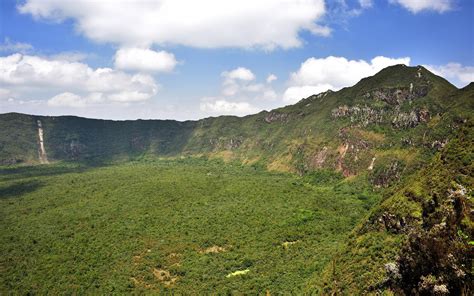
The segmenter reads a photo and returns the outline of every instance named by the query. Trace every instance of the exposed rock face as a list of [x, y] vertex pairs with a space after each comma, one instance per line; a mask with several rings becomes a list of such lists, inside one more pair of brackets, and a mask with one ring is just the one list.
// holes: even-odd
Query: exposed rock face
[[231, 150], [239, 148], [243, 142], [243, 138], [231, 138], [228, 143], [226, 147], [229, 150]]
[[312, 161], [312, 166], [315, 168], [321, 168], [324, 166], [326, 159], [328, 155], [328, 149], [327, 147], [323, 147], [323, 149], [318, 152], [313, 156]]
[[350, 144], [346, 143], [340, 146], [339, 145], [338, 151], [340, 156], [339, 157], [337, 161], [337, 165], [336, 169], [339, 171], [343, 171], [343, 164], [344, 158], [346, 154], [348, 149], [349, 149], [349, 145]]
[[213, 145], [214, 150], [234, 150], [238, 148], [243, 144], [244, 138], [242, 137], [236, 137], [234, 138], [224, 138], [210, 139], [210, 144]]
[[371, 124], [378, 124], [390, 122], [394, 128], [400, 129], [401, 128], [411, 128], [415, 127], [421, 123], [427, 123], [431, 118], [429, 110], [425, 108], [413, 110], [409, 112], [401, 112], [396, 109], [389, 111], [382, 109], [377, 109], [366, 106], [355, 105], [350, 107], [346, 105], [342, 105], [335, 109], [333, 109], [331, 113], [333, 119], [349, 117], [350, 123], [361, 127], [365, 127]]
[[420, 122], [426, 122], [430, 120], [430, 114], [427, 108], [418, 109], [405, 112], [400, 111], [401, 105], [427, 95], [429, 90], [428, 86], [415, 86], [412, 82], [409, 87], [387, 88], [381, 88], [366, 93], [362, 95], [365, 99], [384, 102], [388, 105], [384, 107], [371, 107], [367, 105], [357, 105], [351, 106], [343, 105], [332, 110], [331, 115], [333, 119], [344, 118], [349, 118], [351, 125], [363, 127], [373, 124], [391, 123], [394, 128], [408, 128], [417, 126]]
[[391, 214], [387, 212], [384, 212], [380, 218], [379, 217], [378, 222], [384, 227], [386, 231], [393, 233], [401, 233], [407, 230], [407, 223], [404, 217], [399, 217], [395, 215]]
[[414, 110], [410, 112], [406, 113], [407, 112], [401, 112], [397, 114], [395, 114], [392, 120], [392, 123], [393, 127], [398, 128], [411, 128], [415, 127], [419, 124], [428, 122], [430, 118], [430, 114], [428, 110], [426, 109], [422, 109], [418, 110]]
[[314, 96], [313, 97], [317, 99], [319, 99], [323, 98], [332, 93], [334, 92], [331, 90], [326, 90], [328, 91], [324, 92], [318, 94]]
[[394, 160], [387, 166], [376, 169], [371, 176], [371, 180], [374, 185], [378, 187], [387, 187], [400, 179], [404, 166], [402, 162]]
[[265, 116], [264, 121], [268, 123], [277, 122], [287, 122], [289, 119], [289, 115], [288, 113], [270, 112], [269, 114]]
[[377, 100], [383, 101], [390, 105], [399, 105], [406, 101], [414, 100], [418, 98], [423, 97], [427, 95], [429, 90], [427, 86], [421, 86], [415, 87], [411, 83], [409, 87], [391, 88], [386, 88], [378, 89], [369, 93], [365, 96]]
[[435, 141], [431, 143], [431, 148], [433, 148], [437, 150], [441, 150], [448, 142], [448, 141], [449, 140], [445, 139], [441, 141], [439, 140], [435, 140]]
[[384, 120], [384, 110], [379, 110], [373, 109], [367, 106], [358, 106], [358, 105], [350, 107], [344, 105], [332, 110], [331, 116], [334, 118], [350, 117], [350, 122], [353, 124], [357, 124], [364, 127], [370, 124], [378, 123], [382, 123]]
[[384, 265], [386, 266], [384, 266], [387, 276], [388, 280], [392, 282], [399, 282], [401, 279], [400, 268], [398, 264], [399, 263], [391, 262]]

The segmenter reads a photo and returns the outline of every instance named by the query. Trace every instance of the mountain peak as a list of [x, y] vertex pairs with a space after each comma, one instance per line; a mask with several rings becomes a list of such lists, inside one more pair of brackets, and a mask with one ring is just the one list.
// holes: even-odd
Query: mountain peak
[[436, 89], [437, 92], [449, 92], [457, 89], [456, 87], [443, 78], [436, 75], [421, 65], [413, 66], [409, 66], [402, 64], [390, 66], [383, 69], [374, 75], [363, 79], [353, 87], [358, 92], [363, 92], [372, 90], [376, 88], [418, 87], [422, 86], [424, 87], [429, 86], [430, 89]]

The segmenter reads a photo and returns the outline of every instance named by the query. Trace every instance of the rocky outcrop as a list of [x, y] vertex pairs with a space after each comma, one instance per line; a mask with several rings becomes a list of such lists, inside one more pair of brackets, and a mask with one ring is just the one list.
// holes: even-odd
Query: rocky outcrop
[[317, 168], [318, 169], [323, 168], [323, 167], [325, 164], [329, 152], [327, 147], [324, 147], [313, 156], [311, 161], [312, 165], [313, 168]]
[[367, 106], [360, 106], [358, 105], [349, 107], [346, 105], [344, 105], [332, 110], [331, 115], [334, 119], [340, 118], [349, 117], [351, 124], [355, 124], [364, 127], [370, 124], [380, 123], [384, 122], [385, 112], [384, 110], [379, 110], [371, 108]]
[[384, 187], [384, 188], [389, 186], [400, 179], [404, 168], [404, 166], [402, 162], [398, 160], [393, 160], [389, 165], [380, 167], [375, 169], [371, 175], [371, 181], [374, 186], [379, 187]]
[[431, 148], [438, 150], [438, 151], [442, 149], [448, 142], [448, 140], [446, 139], [442, 140], [436, 140], [431, 143]]
[[379, 217], [378, 222], [384, 227], [386, 231], [397, 234], [402, 233], [407, 230], [408, 225], [405, 218], [404, 217], [400, 217], [387, 212], [384, 212], [380, 218]]
[[265, 116], [264, 120], [266, 123], [279, 122], [288, 122], [289, 118], [289, 114], [287, 113], [274, 112], [270, 112], [269, 114]]
[[392, 127], [397, 129], [406, 128], [411, 128], [415, 127], [421, 123], [425, 123], [429, 121], [431, 117], [429, 110], [425, 108], [417, 109], [407, 112], [401, 112], [396, 108], [392, 110], [379, 109], [363, 106], [356, 105], [351, 107], [344, 105], [332, 110], [331, 115], [333, 119], [344, 118], [349, 118], [351, 125], [363, 127], [373, 124], [391, 123]]
[[430, 112], [426, 109], [417, 109], [419, 110], [415, 110], [408, 112], [402, 112], [396, 113], [393, 117], [392, 122], [392, 126], [395, 128], [411, 128], [415, 127], [421, 123], [425, 123], [429, 121], [430, 117]]
[[234, 150], [238, 148], [243, 144], [244, 138], [242, 137], [237, 137], [233, 138], [223, 138], [211, 139], [209, 140], [211, 145], [212, 145], [214, 150]]
[[412, 82], [409, 87], [387, 88], [383, 88], [375, 90], [371, 92], [366, 93], [366, 98], [372, 98], [376, 100], [382, 101], [390, 105], [400, 105], [406, 101], [411, 101], [416, 99], [427, 95], [429, 90], [428, 86], [414, 86]]

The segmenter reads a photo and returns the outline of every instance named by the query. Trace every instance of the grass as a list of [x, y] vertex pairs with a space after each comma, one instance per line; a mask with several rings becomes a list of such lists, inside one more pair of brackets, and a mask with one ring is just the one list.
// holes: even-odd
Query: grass
[[243, 166], [211, 160], [190, 159], [137, 162], [100, 167], [89, 167], [58, 164], [25, 169], [20, 167], [2, 169], [0, 176], [0, 247], [2, 251], [0, 262], [0, 293], [36, 293], [41, 294], [157, 292], [185, 293], [251, 293], [301, 293], [307, 279], [321, 273], [333, 254], [347, 240], [347, 235], [378, 199], [377, 194], [365, 192], [363, 197], [351, 190], [351, 185], [336, 178], [329, 178], [330, 183], [313, 182], [288, 174], [266, 172], [254, 166]]

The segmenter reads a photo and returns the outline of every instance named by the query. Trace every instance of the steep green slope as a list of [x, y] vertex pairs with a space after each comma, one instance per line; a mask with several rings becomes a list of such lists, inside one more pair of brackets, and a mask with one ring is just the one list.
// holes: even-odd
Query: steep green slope
[[357, 294], [370, 292], [375, 293], [390, 289], [398, 294], [415, 295], [471, 295], [474, 290], [472, 272], [474, 225], [473, 203], [474, 173], [474, 150], [473, 119], [474, 85], [472, 84], [447, 99], [455, 101], [451, 108], [459, 117], [452, 129], [452, 135], [440, 152], [435, 154], [429, 164], [411, 176], [403, 183], [389, 191], [385, 200], [373, 209], [371, 215], [355, 229], [347, 245], [326, 268], [325, 276], [312, 279], [307, 290], [329, 293]]

